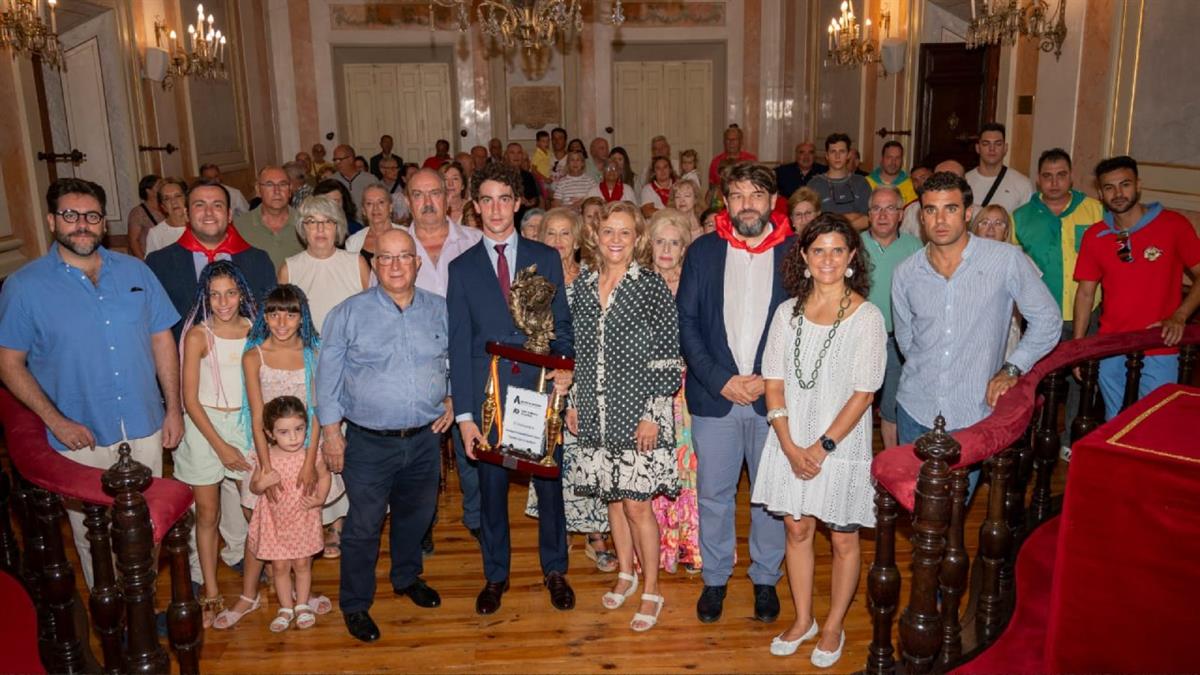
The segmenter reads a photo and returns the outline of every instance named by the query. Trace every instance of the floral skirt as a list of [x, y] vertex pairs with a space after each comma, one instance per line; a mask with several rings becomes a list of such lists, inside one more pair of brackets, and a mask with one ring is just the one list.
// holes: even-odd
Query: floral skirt
[[677, 497], [659, 496], [651, 502], [660, 532], [660, 567], [670, 573], [675, 573], [680, 562], [694, 569], [701, 569], [702, 563], [699, 542], [699, 518], [696, 487], [697, 462], [691, 439], [690, 416], [687, 411], [681, 388], [680, 394], [675, 397], [674, 408], [678, 444], [675, 450], [677, 479], [680, 489]]

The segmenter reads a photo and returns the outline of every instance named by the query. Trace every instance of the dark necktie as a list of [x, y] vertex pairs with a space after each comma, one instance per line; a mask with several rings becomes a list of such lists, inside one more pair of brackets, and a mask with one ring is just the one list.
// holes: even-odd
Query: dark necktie
[[498, 254], [496, 269], [501, 292], [507, 304], [510, 292], [510, 280], [509, 267], [505, 252], [508, 244], [495, 244], [493, 247]]

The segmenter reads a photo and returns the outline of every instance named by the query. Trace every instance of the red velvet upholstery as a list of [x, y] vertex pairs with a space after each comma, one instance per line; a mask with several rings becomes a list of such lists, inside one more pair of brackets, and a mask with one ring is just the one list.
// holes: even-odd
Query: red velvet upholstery
[[21, 584], [12, 576], [4, 572], [0, 572], [0, 614], [0, 641], [4, 645], [0, 650], [0, 673], [45, 673], [38, 651], [37, 620], [36, 611], [31, 599]]
[[1195, 440], [1200, 414], [1200, 389], [1178, 385], [1164, 385], [1079, 441], [1074, 448], [1063, 508], [1054, 582], [1047, 608], [1049, 617], [1045, 651], [1046, 669], [1055, 672], [1196, 672], [1200, 667], [1196, 646], [1200, 590], [1200, 444]]
[[[102, 470], [84, 466], [72, 461], [50, 447], [46, 437], [46, 429], [40, 418], [22, 404], [6, 389], [0, 389], [0, 422], [3, 426], [9, 456], [22, 477], [40, 487], [63, 496], [97, 504], [110, 505], [113, 498], [104, 492], [101, 483]], [[190, 488], [176, 480], [155, 478], [144, 494], [149, 507], [154, 533], [154, 543], [159, 543], [169, 529], [188, 509], [193, 501]]]
[[[1000, 398], [992, 414], [978, 423], [952, 434], [962, 447], [960, 461], [956, 466], [968, 466], [982, 461], [1006, 449], [1025, 432], [1036, 408], [1037, 386], [1044, 377], [1073, 363], [1162, 346], [1160, 328], [1143, 331], [1101, 335], [1061, 343], [1022, 377], [1012, 389]], [[913, 444], [888, 449], [877, 456], [872, 464], [872, 473], [876, 480], [895, 497], [902, 507], [911, 511], [914, 505], [915, 485], [921, 462], [915, 455]], [[1185, 332], [1184, 343], [1200, 343], [1200, 325], [1189, 325]]]

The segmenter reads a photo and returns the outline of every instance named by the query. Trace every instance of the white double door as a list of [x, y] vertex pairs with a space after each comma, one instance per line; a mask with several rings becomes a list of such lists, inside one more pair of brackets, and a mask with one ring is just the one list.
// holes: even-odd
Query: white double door
[[712, 123], [712, 63], [708, 61], [630, 61], [614, 63], [615, 82], [614, 86], [615, 144], [624, 147], [629, 154], [635, 171], [643, 176], [650, 159], [650, 139], [658, 135], [666, 136], [671, 145], [675, 161], [682, 150], [695, 149], [704, 168], [712, 155], [713, 130]]
[[451, 123], [454, 118], [451, 98], [449, 65], [442, 63], [390, 63], [386, 64], [345, 64], [343, 69], [348, 138], [356, 151], [368, 157], [377, 152], [379, 138], [386, 133], [394, 138], [394, 151], [407, 162], [420, 163], [433, 153], [436, 139], [446, 139], [455, 145]]

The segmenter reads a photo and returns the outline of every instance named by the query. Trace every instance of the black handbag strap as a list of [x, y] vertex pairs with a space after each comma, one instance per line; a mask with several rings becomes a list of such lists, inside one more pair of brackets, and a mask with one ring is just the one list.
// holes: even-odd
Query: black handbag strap
[[984, 207], [988, 205], [993, 197], [999, 186], [1002, 182], [1007, 172], [1007, 166], [1002, 164], [1002, 167], [986, 195], [980, 203], [979, 206]]

